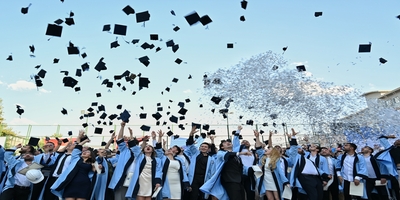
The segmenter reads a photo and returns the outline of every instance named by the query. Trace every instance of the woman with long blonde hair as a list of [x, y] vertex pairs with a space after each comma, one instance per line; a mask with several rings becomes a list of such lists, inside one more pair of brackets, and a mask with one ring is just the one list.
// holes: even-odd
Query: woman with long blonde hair
[[284, 186], [289, 184], [288, 180], [285, 175], [283, 168], [281, 167], [281, 163], [280, 159], [281, 155], [279, 150], [270, 146], [269, 146], [267, 150], [262, 149], [262, 143], [260, 142], [259, 135], [258, 131], [253, 131], [256, 138], [256, 151], [260, 159], [260, 163], [263, 174], [258, 181], [258, 190], [261, 195], [265, 194], [268, 200], [282, 200], [282, 194]]

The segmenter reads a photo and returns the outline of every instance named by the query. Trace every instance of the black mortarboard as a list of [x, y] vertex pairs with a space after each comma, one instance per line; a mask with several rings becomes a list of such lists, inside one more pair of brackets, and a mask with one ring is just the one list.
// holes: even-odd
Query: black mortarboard
[[212, 22], [212, 19], [207, 15], [205, 15], [201, 17], [200, 20], [200, 21], [202, 24], [204, 26]]
[[215, 133], [216, 135], [215, 130], [210, 130], [209, 134], [211, 135], [215, 135]]
[[45, 76], [47, 72], [46, 70], [41, 69], [38, 73], [37, 75], [42, 78], [45, 78]]
[[31, 53], [34, 53], [35, 52], [35, 48], [34, 45], [30, 45], [29, 48]]
[[142, 113], [139, 115], [140, 119], [146, 119], [147, 115], [147, 113]]
[[25, 7], [21, 8], [21, 13], [23, 14], [27, 14], [28, 12], [28, 10], [31, 5], [30, 3], [28, 7]]
[[24, 111], [20, 105], [16, 105], [17, 111], [16, 112], [20, 115], [21, 115], [25, 112]]
[[62, 28], [64, 27], [53, 24], [48, 24], [46, 32], [46, 35], [58, 37], [61, 37], [62, 33]]
[[161, 49], [162, 48], [158, 47], [156, 48], [156, 52], [160, 51]]
[[117, 108], [118, 109], [122, 109], [122, 105], [117, 105], [116, 109]]
[[124, 13], [128, 15], [131, 14], [135, 14], [135, 12], [133, 8], [130, 6], [128, 5], [122, 9]]
[[61, 141], [64, 143], [66, 143], [70, 141], [66, 138], [65, 138]]
[[248, 2], [246, 0], [242, 0], [244, 1], [241, 1], [241, 7], [244, 9], [248, 8], [247, 7]]
[[204, 139], [208, 136], [207, 135], [206, 133], [202, 133], [200, 134], [203, 139]]
[[89, 117], [94, 117], [95, 113], [91, 112], [90, 112], [86, 115]]
[[83, 53], [81, 54], [82, 58], [86, 58], [87, 56], [87, 54], [85, 53]]
[[371, 43], [369, 44], [361, 44], [360, 43], [358, 52], [361, 53], [368, 53], [372, 50], [371, 49], [372, 44]]
[[81, 88], [80, 87], [76, 87], [74, 88], [75, 92], [77, 92], [81, 90]]
[[277, 70], [279, 67], [276, 65], [274, 65], [272, 69], [273, 70]]
[[127, 26], [125, 25], [115, 24], [114, 26], [114, 30], [113, 34], [120, 35], [121, 35], [125, 36], [127, 31]]
[[71, 77], [66, 76], [66, 77], [63, 78], [63, 82], [65, 87], [70, 87], [72, 88], [76, 86], [78, 82], [78, 81]]
[[207, 131], [209, 130], [210, 126], [211, 125], [205, 124], [202, 126], [202, 130], [203, 129]]
[[[179, 137], [179, 135], [174, 135], [173, 137], [174, 139], [178, 139]], [[181, 128], [181, 129], [185, 129], [183, 128], [185, 127]]]
[[64, 108], [63, 107], [61, 112], [63, 115], [67, 115], [68, 113], [66, 109]]
[[82, 75], [82, 70], [81, 69], [77, 69], [75, 75], [79, 77], [83, 76]]
[[69, 75], [69, 71], [60, 71], [60, 73], [64, 73], [65, 76], [68, 76]]
[[107, 114], [106, 113], [102, 113], [102, 114], [99, 118], [104, 120], [107, 116]]
[[144, 87], [148, 88], [148, 84], [151, 82], [147, 79], [149, 78], [141, 77], [140, 76], [139, 83], [139, 87]]
[[175, 63], [180, 64], [182, 63], [182, 60], [179, 58], [178, 57], [175, 61]]
[[259, 133], [262, 134], [265, 132], [262, 130], [261, 129]]
[[192, 101], [188, 98], [186, 99], [185, 100], [186, 103], [188, 103]]
[[99, 72], [103, 70], [107, 70], [106, 63], [103, 62], [104, 58], [102, 58], [104, 57], [100, 58], [99, 62], [96, 64], [95, 69]]
[[129, 122], [129, 119], [131, 115], [129, 113], [126, 109], [120, 114], [121, 115], [117, 118], [120, 119], [124, 122]]
[[169, 119], [170, 121], [174, 123], [178, 123], [178, 118], [176, 116], [172, 115]]
[[119, 116], [117, 114], [113, 114], [108, 117], [110, 120], [113, 120]]
[[90, 66], [89, 65], [88, 63], [85, 63], [81, 65], [82, 70], [84, 71], [88, 71]]
[[96, 97], [101, 97], [101, 93], [96, 93]]
[[228, 43], [227, 46], [227, 48], [234, 48], [234, 44], [232, 43]]
[[[86, 128], [88, 125], [88, 123], [84, 123], [82, 124], [83, 128]], [[72, 131], [71, 134], [72, 136]]]
[[172, 136], [173, 134], [173, 132], [172, 131], [168, 131], [166, 134], [169, 136]]
[[159, 39], [158, 34], [150, 34], [150, 40], [158, 40]]
[[106, 146], [107, 143], [104, 141], [102, 141], [101, 144], [101, 146]]
[[30, 137], [28, 144], [34, 146], [38, 146], [38, 141], [39, 143], [40, 138], [32, 137]]
[[53, 64], [54, 64], [58, 63], [60, 59], [56, 58], [53, 59]]
[[145, 56], [141, 57], [138, 59], [141, 63], [147, 67], [150, 63], [149, 58], [148, 56]]
[[119, 41], [115, 41], [111, 43], [110, 44], [110, 48], [116, 48], [120, 46], [118, 42]]
[[135, 44], [139, 42], [141, 40], [139, 39], [133, 39], [132, 42], [132, 44]]
[[64, 21], [62, 19], [58, 19], [53, 22], [58, 25], [59, 25], [63, 23]]
[[271, 119], [277, 119], [278, 115], [276, 114], [272, 114], [270, 115]]
[[145, 12], [137, 13], [136, 15], [136, 19], [137, 23], [148, 21], [150, 19], [150, 15], [148, 11], [143, 11]]
[[98, 105], [98, 110], [101, 111], [105, 111], [105, 106], [104, 105], [100, 105], [99, 107]]
[[110, 31], [111, 29], [111, 25], [109, 24], [107, 24], [103, 26], [103, 30], [101, 31]]
[[243, 16], [240, 16], [240, 21], [243, 21], [244, 23], [245, 19], [245, 16], [241, 15]]
[[183, 108], [185, 104], [184, 102], [179, 102], [178, 105], [179, 107]]
[[178, 26], [176, 26], [172, 29], [176, 32], [181, 29], [180, 28], [179, 26]]
[[172, 40], [168, 40], [166, 43], [167, 48], [168, 47], [171, 47], [175, 45], [174, 41]]
[[180, 115], [179, 120], [185, 120], [185, 116], [181, 116]]
[[153, 49], [155, 47], [154, 44], [149, 45], [151, 44], [148, 43], [146, 42], [142, 44], [141, 47], [142, 48], [145, 50], [148, 49]]
[[315, 12], [314, 15], [316, 17], [322, 16], [323, 12]]
[[387, 60], [383, 58], [379, 58], [380, 63], [384, 64], [388, 61]]
[[152, 117], [156, 119], [157, 120], [158, 120], [163, 116], [158, 112], [154, 114], [152, 114]]
[[247, 120], [246, 123], [246, 125], [253, 125], [254, 121], [252, 120]]
[[265, 126], [268, 126], [268, 123], [264, 123], [261, 125]]
[[185, 16], [186, 21], [188, 22], [191, 27], [192, 25], [197, 23], [198, 21], [199, 23], [200, 17], [197, 13], [198, 12], [194, 12], [190, 14]]
[[219, 105], [219, 104], [222, 99], [219, 97], [215, 97], [214, 95], [211, 99], [211, 102], [212, 100], [215, 104]]
[[172, 50], [174, 53], [179, 49], [179, 45], [178, 44], [174, 44], [176, 45], [172, 46]]
[[199, 107], [202, 108], [203, 106], [203, 104], [200, 104]]
[[9, 55], [6, 60], [11, 61], [13, 61], [13, 59], [12, 55]]
[[150, 126], [143, 125], [139, 128], [143, 131], [150, 131]]
[[300, 66], [296, 66], [296, 67], [299, 73], [300, 72], [306, 71], [306, 69], [304, 65], [298, 65]]
[[197, 130], [198, 129], [201, 129], [201, 124], [193, 123], [192, 121], [192, 127], [195, 126]]
[[211, 109], [211, 112], [214, 113], [215, 111], [215, 109]]
[[177, 16], [176, 15], [174, 10], [171, 10], [170, 12], [173, 16]]
[[75, 24], [74, 19], [70, 17], [71, 18], [65, 18], [65, 24], [69, 25], [70, 26]]
[[97, 127], [96, 126], [94, 133], [97, 134], [102, 134], [103, 128]]

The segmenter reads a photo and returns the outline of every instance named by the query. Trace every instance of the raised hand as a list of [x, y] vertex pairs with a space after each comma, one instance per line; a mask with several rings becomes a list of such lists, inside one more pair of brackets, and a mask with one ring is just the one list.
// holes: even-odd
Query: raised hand
[[198, 131], [196, 126], [192, 126], [192, 128], [190, 134], [192, 136], [199, 131], [199, 129]]
[[254, 130], [254, 135], [255, 137], [259, 137], [259, 132], [256, 130]]
[[156, 137], [156, 132], [154, 131], [152, 131], [151, 134], [152, 139], [155, 139]]
[[164, 133], [163, 134], [162, 130], [158, 130], [157, 133], [159, 137], [163, 137]]
[[133, 131], [129, 126], [128, 129], [131, 135], [133, 132]]
[[292, 130], [292, 135], [290, 136], [294, 136], [299, 133], [295, 132], [294, 128], [290, 129]]
[[242, 126], [238, 126], [238, 130], [242, 131], [241, 130], [244, 128]]

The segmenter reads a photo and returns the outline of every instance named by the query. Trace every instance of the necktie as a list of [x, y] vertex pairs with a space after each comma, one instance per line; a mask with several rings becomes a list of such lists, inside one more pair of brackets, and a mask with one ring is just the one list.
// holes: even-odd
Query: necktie
[[67, 158], [69, 155], [70, 154], [65, 154], [65, 155], [61, 162], [57, 171], [57, 173], [59, 176], [62, 172], [63, 167]]

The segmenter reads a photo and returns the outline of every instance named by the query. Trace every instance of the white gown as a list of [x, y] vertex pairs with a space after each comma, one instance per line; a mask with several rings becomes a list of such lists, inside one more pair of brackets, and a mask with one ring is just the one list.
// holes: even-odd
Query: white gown
[[267, 191], [277, 191], [276, 184], [275, 186], [275, 181], [274, 181], [272, 173], [269, 167], [268, 168], [269, 161], [270, 163], [270, 158], [267, 158], [264, 167], [264, 178], [263, 183], [266, 190]]
[[137, 195], [140, 196], [147, 197], [152, 195], [152, 170], [151, 172], [152, 166], [152, 158], [148, 156], [144, 156], [146, 157], [146, 163], [139, 177], [139, 186], [140, 184], [139, 190]]
[[181, 185], [179, 172], [180, 166], [179, 161], [175, 160], [170, 160], [169, 169], [168, 167], [167, 176], [168, 182], [169, 184], [171, 199], [181, 199]]

